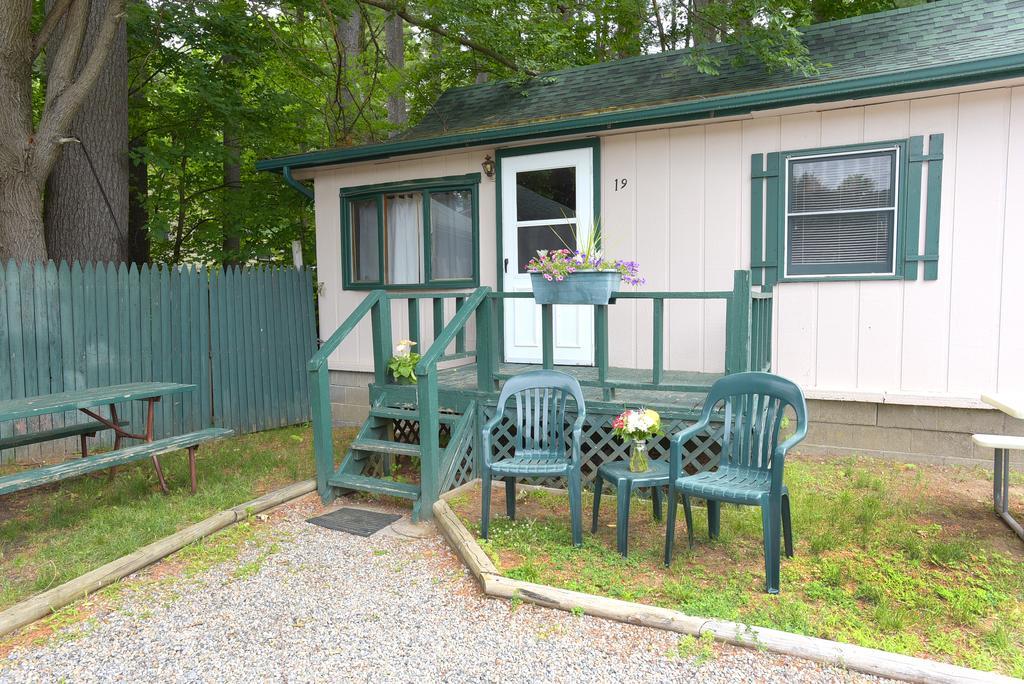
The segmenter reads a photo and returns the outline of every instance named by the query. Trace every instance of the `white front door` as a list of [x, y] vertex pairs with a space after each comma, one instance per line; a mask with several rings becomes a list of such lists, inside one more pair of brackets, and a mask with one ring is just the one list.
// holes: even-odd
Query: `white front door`
[[[584, 148], [505, 157], [500, 160], [502, 185], [503, 287], [506, 292], [531, 291], [531, 279], [524, 266], [538, 251], [579, 247], [588, 239], [593, 226], [593, 150]], [[554, 363], [566, 365], [592, 365], [594, 361], [593, 308], [589, 306], [554, 306]], [[541, 363], [542, 356], [541, 308], [530, 299], [506, 299], [505, 303], [504, 326], [505, 361], [517, 363]]]

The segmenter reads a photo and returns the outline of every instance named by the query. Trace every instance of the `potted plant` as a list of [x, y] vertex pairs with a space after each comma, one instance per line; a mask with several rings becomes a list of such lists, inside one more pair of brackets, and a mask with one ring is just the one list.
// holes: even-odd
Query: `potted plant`
[[621, 282], [636, 286], [646, 282], [639, 275], [639, 265], [635, 262], [606, 258], [598, 247], [600, 243], [600, 232], [596, 227], [591, 233], [590, 239], [576, 249], [542, 250], [526, 264], [526, 269], [531, 275], [534, 300], [539, 304], [606, 305], [619, 289]]
[[398, 384], [417, 384], [417, 379], [415, 372], [415, 368], [421, 358], [420, 354], [412, 351], [412, 347], [417, 343], [411, 340], [400, 340], [395, 348], [395, 354], [388, 362], [388, 367], [394, 381]]
[[613, 434], [624, 442], [631, 441], [629, 468], [631, 472], [645, 472], [649, 469], [647, 454], [647, 441], [663, 434], [660, 416], [657, 412], [651, 409], [635, 409], [625, 411], [612, 420]]

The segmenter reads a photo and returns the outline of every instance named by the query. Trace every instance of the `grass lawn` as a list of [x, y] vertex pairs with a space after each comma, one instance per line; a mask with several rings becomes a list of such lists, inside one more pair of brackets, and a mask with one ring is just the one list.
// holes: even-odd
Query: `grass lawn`
[[[315, 476], [311, 431], [307, 426], [274, 430], [222, 440], [202, 446], [198, 453], [199, 490], [195, 496], [189, 495], [187, 459], [184, 451], [160, 457], [171, 492], [166, 496], [161, 493], [150, 461], [120, 467], [112, 479], [104, 472], [0, 498], [0, 610], [30, 596], [60, 584], [225, 509], [246, 502], [271, 490]], [[354, 437], [355, 429], [336, 431], [336, 452], [343, 451], [340, 444]]]
[[[708, 541], [705, 509], [695, 501], [696, 545], [688, 552], [681, 510], [678, 517], [676, 554], [671, 569], [663, 567], [664, 527], [653, 522], [649, 501], [633, 500], [630, 523], [630, 558], [624, 559], [615, 551], [615, 497], [603, 498], [598, 534], [589, 534], [592, 494], [584, 493], [584, 547], [571, 547], [566, 497], [544, 490], [520, 493], [516, 522], [504, 518], [504, 498], [496, 488], [492, 504], [491, 541], [480, 541], [505, 575], [527, 581], [676, 609], [691, 615], [720, 618], [884, 649], [1024, 677], [1024, 545], [991, 511], [991, 476], [980, 469], [907, 465], [871, 459], [826, 460], [794, 457], [787, 460], [786, 477], [793, 503], [795, 558], [782, 560], [781, 595], [765, 595], [760, 512], [758, 508], [723, 505], [721, 540]], [[479, 532], [479, 493], [455, 495], [450, 503], [470, 529]], [[1012, 495], [1019, 504], [1024, 498], [1024, 488], [1017, 484]]]

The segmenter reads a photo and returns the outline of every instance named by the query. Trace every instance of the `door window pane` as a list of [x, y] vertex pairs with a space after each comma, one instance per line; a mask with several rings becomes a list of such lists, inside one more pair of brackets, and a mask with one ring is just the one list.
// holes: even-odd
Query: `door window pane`
[[576, 171], [574, 167], [567, 167], [521, 172], [516, 174], [517, 192], [517, 220], [522, 221], [573, 218], [576, 216]]
[[473, 276], [472, 193], [468, 190], [430, 193], [431, 258], [431, 274], [433, 279], [440, 280], [469, 279]]
[[423, 232], [422, 222], [423, 214], [421, 192], [388, 195], [384, 196], [384, 204], [386, 235], [386, 249], [385, 256], [387, 284], [415, 284], [423, 282], [422, 272], [423, 254], [422, 238]]
[[560, 225], [523, 226], [518, 228], [518, 273], [527, 273], [525, 266], [541, 250], [576, 249], [575, 226], [562, 224]]
[[354, 282], [380, 282], [379, 261], [379, 252], [377, 204], [375, 199], [367, 199], [350, 202], [350, 208], [352, 232], [352, 268]]

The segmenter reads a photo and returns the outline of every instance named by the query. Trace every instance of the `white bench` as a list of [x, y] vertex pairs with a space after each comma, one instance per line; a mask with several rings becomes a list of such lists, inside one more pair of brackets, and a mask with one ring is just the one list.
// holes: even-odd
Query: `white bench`
[[[973, 441], [976, 445], [994, 450], [993, 503], [997, 515], [1024, 541], [1024, 527], [1010, 515], [1008, 507], [1009, 503], [1010, 461], [1008, 451], [1024, 451], [1024, 436], [1017, 436], [986, 434], [974, 434]], [[1020, 419], [1024, 418], [1024, 403], [1005, 396], [993, 395], [982, 395], [982, 400], [1012, 417]]]

